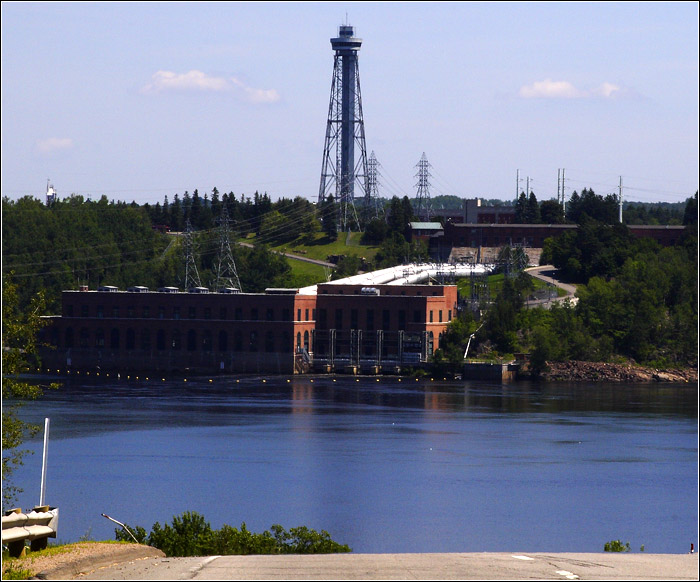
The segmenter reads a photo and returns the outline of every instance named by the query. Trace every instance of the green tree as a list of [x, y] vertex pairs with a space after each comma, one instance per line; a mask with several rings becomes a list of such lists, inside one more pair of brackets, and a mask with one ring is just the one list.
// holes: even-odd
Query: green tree
[[552, 199], [543, 201], [540, 204], [540, 219], [542, 224], [560, 224], [564, 223], [565, 219], [563, 208], [561, 204], [557, 201]]
[[46, 322], [40, 318], [45, 306], [45, 298], [41, 292], [33, 298], [26, 313], [21, 313], [18, 309], [18, 298], [17, 287], [7, 275], [3, 281], [2, 326], [2, 395], [3, 399], [2, 416], [2, 489], [3, 505], [7, 506], [14, 502], [21, 490], [12, 484], [11, 476], [15, 468], [23, 464], [23, 458], [28, 451], [20, 449], [26, 439], [37, 433], [40, 428], [19, 419], [17, 412], [22, 401], [38, 398], [43, 392], [42, 387], [22, 380], [20, 376], [38, 365], [37, 348], [37, 335]]

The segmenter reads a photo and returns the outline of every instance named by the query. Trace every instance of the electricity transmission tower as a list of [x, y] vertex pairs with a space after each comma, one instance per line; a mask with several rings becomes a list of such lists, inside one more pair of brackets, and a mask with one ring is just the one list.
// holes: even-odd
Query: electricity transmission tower
[[216, 272], [215, 289], [219, 290], [223, 288], [233, 288], [242, 293], [242, 290], [230, 244], [230, 233], [231, 235], [230, 222], [227, 208], [224, 204], [221, 216], [219, 219], [219, 245], [218, 262]]
[[[353, 223], [360, 229], [354, 202], [356, 183], [364, 196], [369, 193], [366, 149], [359, 76], [358, 54], [362, 41], [354, 36], [354, 27], [349, 25], [340, 25], [338, 37], [330, 39], [335, 55], [319, 192], [318, 203], [321, 204], [331, 193], [340, 207], [339, 218], [342, 231], [348, 230]], [[355, 146], [359, 149], [359, 160], [355, 163]]]
[[430, 218], [430, 184], [429, 179], [431, 176], [429, 170], [431, 167], [424, 152], [421, 158], [417, 165], [418, 171], [415, 176], [418, 180], [417, 185], [416, 206], [415, 213], [420, 220], [428, 221]]
[[378, 169], [380, 165], [375, 155], [374, 151], [372, 151], [368, 161], [368, 191], [365, 198], [366, 215], [368, 220], [374, 218], [379, 218], [380, 214], [378, 190], [379, 181], [378, 180], [380, 174]]
[[197, 287], [202, 287], [195, 260], [194, 251], [193, 228], [188, 218], [186, 225], [184, 237], [185, 257], [185, 289], [188, 290]]

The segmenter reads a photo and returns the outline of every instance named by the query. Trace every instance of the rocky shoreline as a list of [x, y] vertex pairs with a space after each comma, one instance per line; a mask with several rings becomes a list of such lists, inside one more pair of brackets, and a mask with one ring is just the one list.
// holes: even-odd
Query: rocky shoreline
[[658, 369], [641, 367], [636, 365], [575, 361], [565, 362], [548, 362], [548, 369], [542, 373], [542, 379], [548, 381], [569, 381], [574, 382], [578, 381], [599, 382], [653, 382], [698, 383], [698, 368]]

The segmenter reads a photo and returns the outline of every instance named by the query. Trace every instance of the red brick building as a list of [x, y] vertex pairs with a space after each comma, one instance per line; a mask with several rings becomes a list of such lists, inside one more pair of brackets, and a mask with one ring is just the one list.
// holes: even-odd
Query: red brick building
[[[334, 370], [349, 364], [353, 349], [362, 349], [362, 358], [358, 351], [355, 360], [365, 366], [376, 366], [382, 358], [393, 365], [402, 364], [402, 353], [407, 352], [406, 362], [426, 361], [456, 310], [457, 287], [424, 285], [408, 286], [379, 285], [369, 291], [360, 285], [329, 284], [318, 285], [318, 294], [301, 293], [296, 289], [271, 289], [255, 294], [238, 293], [180, 292], [169, 287], [155, 292], [139, 286], [124, 292], [108, 287], [97, 291], [63, 291], [61, 316], [52, 316], [43, 336], [52, 347], [41, 352], [45, 368], [122, 372], [257, 373], [289, 373], [310, 371], [316, 363], [325, 370], [329, 362]], [[317, 362], [314, 357], [314, 350], [322, 351]]]

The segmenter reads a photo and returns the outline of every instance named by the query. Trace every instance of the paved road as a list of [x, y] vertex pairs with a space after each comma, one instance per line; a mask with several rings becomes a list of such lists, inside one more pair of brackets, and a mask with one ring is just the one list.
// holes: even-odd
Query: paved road
[[542, 305], [548, 308], [554, 301], [563, 301], [567, 299], [575, 301], [576, 287], [562, 282], [557, 279], [557, 269], [552, 265], [541, 266], [525, 269], [525, 272], [534, 277], [564, 290], [567, 294], [562, 297], [557, 297], [550, 300], [548, 299], [533, 301], [528, 302], [529, 306]]
[[[326, 267], [332, 268], [336, 268], [338, 266], [336, 264], [321, 260], [314, 259], [296, 254], [278, 251], [272, 251], [285, 256], [291, 259], [298, 260], [315, 264]], [[254, 245], [250, 243], [238, 242], [239, 245], [249, 248], [254, 248]]]
[[698, 580], [698, 554], [601, 553], [592, 554], [498, 553], [405, 554], [341, 554], [274, 556], [230, 556], [198, 558], [146, 558], [102, 568], [70, 579], [88, 580], [417, 580], [665, 580]]

